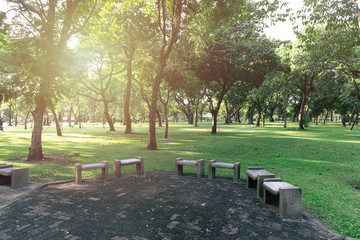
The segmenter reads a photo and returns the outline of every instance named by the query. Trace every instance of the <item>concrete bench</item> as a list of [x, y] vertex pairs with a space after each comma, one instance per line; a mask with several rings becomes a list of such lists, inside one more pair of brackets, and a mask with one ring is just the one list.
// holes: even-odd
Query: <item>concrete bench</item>
[[109, 176], [109, 166], [107, 161], [103, 161], [100, 163], [88, 164], [82, 165], [78, 163], [75, 164], [75, 183], [77, 184], [81, 184], [82, 180], [82, 171], [87, 170], [98, 169], [102, 169], [102, 179], [106, 180]]
[[234, 169], [234, 174], [233, 181], [236, 182], [240, 180], [240, 162], [232, 163], [216, 162], [216, 160], [210, 160], [209, 163], [209, 179], [211, 179], [215, 178], [215, 174], [216, 168], [230, 169]]
[[290, 219], [297, 219], [302, 218], [302, 192], [301, 188], [294, 186], [288, 183], [284, 182], [279, 178], [272, 178], [268, 179], [265, 179], [263, 184], [264, 192], [264, 203], [279, 206], [279, 213], [281, 218]]
[[[28, 176], [29, 172], [28, 168], [6, 167], [8, 168], [0, 168], [0, 184], [10, 184], [11, 188], [20, 188], [26, 186], [28, 183]], [[13, 165], [9, 165], [7, 166], [11, 166]]]
[[250, 188], [256, 188], [257, 192], [257, 197], [261, 198], [262, 196], [263, 198], [263, 182], [265, 178], [275, 178], [275, 175], [270, 173], [259, 166], [255, 166], [257, 167], [248, 167], [247, 172], [247, 187]]
[[183, 166], [195, 166], [197, 170], [197, 178], [205, 177], [204, 176], [204, 161], [203, 159], [197, 160], [184, 160], [181, 158], [176, 158], [175, 161], [175, 173], [178, 175], [184, 175], [183, 170]]
[[144, 162], [142, 157], [137, 157], [133, 159], [126, 159], [122, 160], [114, 159], [113, 163], [114, 169], [114, 174], [116, 178], [119, 178], [121, 174], [121, 170], [122, 166], [133, 165], [135, 164], [136, 166], [136, 170], [137, 174], [144, 174]]

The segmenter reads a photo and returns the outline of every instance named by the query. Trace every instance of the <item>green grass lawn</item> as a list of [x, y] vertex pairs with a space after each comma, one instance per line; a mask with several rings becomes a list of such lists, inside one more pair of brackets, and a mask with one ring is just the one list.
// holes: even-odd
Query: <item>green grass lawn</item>
[[[306, 209], [344, 236], [360, 238], [360, 126], [356, 126], [352, 132], [347, 128], [340, 127], [340, 123], [313, 125], [306, 131], [296, 131], [296, 124], [291, 124], [285, 130], [280, 123], [269, 124], [264, 128], [258, 128], [244, 124], [235, 124], [228, 126], [220, 124], [216, 135], [211, 135], [210, 123], [200, 123], [200, 127], [196, 127], [183, 123], [170, 123], [169, 139], [163, 139], [164, 128], [158, 128], [158, 151], [145, 151], [148, 140], [148, 124], [133, 125], [134, 135], [123, 135], [124, 127], [117, 124], [115, 133], [109, 132], [100, 125], [87, 125], [83, 128], [63, 128], [63, 137], [57, 137], [55, 127], [44, 127], [43, 136], [43, 154], [65, 154], [69, 158], [64, 157], [61, 161], [33, 163], [21, 161], [21, 157], [26, 157], [30, 143], [31, 130], [25, 130], [21, 127], [5, 127], [5, 131], [0, 133], [0, 162], [11, 163], [17, 166], [30, 167], [30, 175], [32, 179], [52, 181], [69, 180], [74, 179], [74, 162], [91, 163], [107, 160], [110, 162], [110, 173], [113, 174], [112, 163], [113, 158], [121, 159], [132, 158], [138, 156], [144, 157], [145, 165], [145, 170], [173, 170], [174, 158], [181, 157], [185, 159], [205, 159], [206, 167], [208, 160], [214, 159], [225, 162], [241, 162], [241, 176], [245, 179], [247, 166], [253, 166], [260, 165], [285, 181], [302, 188], [303, 194], [303, 203]], [[85, 171], [83, 177], [91, 177], [99, 175], [99, 171]], [[230, 171], [219, 169], [216, 174], [231, 177]], [[131, 166], [124, 169], [125, 171], [134, 171], [135, 167]], [[195, 169], [189, 167], [184, 171], [191, 171], [195, 173]]]

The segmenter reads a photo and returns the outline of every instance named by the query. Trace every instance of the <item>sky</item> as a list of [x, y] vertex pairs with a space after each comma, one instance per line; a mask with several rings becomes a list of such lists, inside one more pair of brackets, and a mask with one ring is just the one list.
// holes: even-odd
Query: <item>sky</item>
[[[296, 38], [293, 31], [293, 27], [291, 21], [288, 21], [284, 22], [279, 22], [277, 23], [273, 26], [267, 29], [265, 29], [265, 33], [268, 37], [281, 40], [290, 40], [295, 42]], [[288, 4], [288, 8], [292, 8], [293, 13], [295, 13], [303, 7], [303, 1], [301, 0], [287, 0]]]
[[[285, 22], [281, 22], [277, 23], [273, 26], [268, 29], [265, 29], [265, 34], [271, 38], [282, 40], [290, 40], [295, 41], [296, 39], [295, 34], [294, 36], [292, 24], [289, 20]], [[303, 5], [303, 1], [301, 0], [285, 0], [289, 3], [288, 7], [292, 9], [295, 14]], [[0, 11], [5, 9], [6, 1], [4, 0], [0, 0]]]

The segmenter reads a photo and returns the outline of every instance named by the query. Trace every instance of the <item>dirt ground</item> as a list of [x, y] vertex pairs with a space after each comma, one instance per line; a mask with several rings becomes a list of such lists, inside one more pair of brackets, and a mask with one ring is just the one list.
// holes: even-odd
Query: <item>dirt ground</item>
[[86, 180], [81, 186], [73, 183], [53, 184], [31, 190], [27, 195], [0, 209], [0, 239], [110, 239], [114, 240], [135, 239], [222, 239], [266, 239], [270, 240], [281, 239], [343, 239], [341, 236], [305, 213], [304, 219], [295, 221], [285, 221], [279, 218], [276, 212], [277, 208], [264, 205], [256, 196], [255, 191], [247, 189], [245, 181], [234, 183], [227, 179], [216, 179], [211, 181], [206, 178], [198, 179], [193, 176], [176, 176], [173, 172], [163, 171], [147, 171], [144, 175], [126, 174], [119, 179], [112, 178], [105, 182], [95, 179]]

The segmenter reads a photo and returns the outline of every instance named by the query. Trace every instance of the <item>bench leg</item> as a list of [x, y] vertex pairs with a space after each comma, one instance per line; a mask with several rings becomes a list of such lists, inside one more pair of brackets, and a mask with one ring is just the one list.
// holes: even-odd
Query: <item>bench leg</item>
[[77, 163], [75, 165], [75, 184], [81, 184], [82, 180], [82, 168], [81, 164]]
[[240, 179], [240, 166], [241, 166], [240, 162], [236, 162], [234, 165], [234, 177], [233, 181], [236, 182], [238, 182]]
[[174, 164], [174, 168], [175, 174], [179, 176], [183, 175], [183, 167], [182, 165], [178, 165], [178, 161], [183, 160], [182, 158], [176, 158]]
[[210, 160], [209, 163], [209, 171], [208, 175], [210, 176], [208, 176], [210, 180], [215, 178], [215, 174], [216, 168], [211, 166], [213, 165], [212, 164], [217, 161], [215, 160]]
[[29, 169], [27, 168], [20, 168], [18, 169], [14, 169], [12, 170], [11, 179], [11, 188], [20, 188], [26, 186], [28, 183], [28, 179]]
[[296, 187], [294, 188], [280, 188], [280, 192], [279, 193], [280, 197], [279, 204], [279, 210], [280, 216], [281, 218], [290, 219], [297, 219], [302, 218], [302, 197], [301, 188]]
[[142, 157], [138, 157], [136, 158], [141, 160], [141, 162], [137, 164], [136, 163], [136, 168], [137, 174], [141, 175], [144, 174], [144, 164], [143, 159]]
[[113, 162], [114, 174], [115, 178], [119, 178], [121, 174], [121, 163], [120, 161], [115, 159]]
[[262, 198], [263, 196], [264, 190], [263, 192], [263, 187], [264, 179], [269, 178], [275, 178], [275, 175], [273, 174], [259, 174], [257, 178], [256, 184], [257, 190], [257, 196], [258, 198]]
[[201, 159], [197, 161], [197, 166], [196, 164], [197, 172], [197, 178], [201, 178], [204, 177], [204, 159]]
[[102, 168], [102, 178], [103, 180], [107, 180], [109, 177], [109, 166], [108, 161], [103, 161], [101, 162], [106, 165], [104, 166], [106, 167]]

